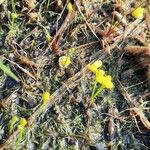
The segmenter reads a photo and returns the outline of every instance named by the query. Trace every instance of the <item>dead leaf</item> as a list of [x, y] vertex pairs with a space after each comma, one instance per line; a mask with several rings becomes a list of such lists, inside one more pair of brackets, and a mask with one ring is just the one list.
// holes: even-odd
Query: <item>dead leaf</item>
[[125, 49], [126, 53], [130, 54], [134, 56], [140, 55], [145, 53], [150, 54], [150, 47], [140, 46], [129, 46], [125, 47]]
[[36, 4], [36, 0], [25, 0], [25, 4], [27, 5], [28, 9], [32, 10], [33, 9], [35, 8]]
[[39, 17], [38, 13], [34, 12], [31, 12], [29, 15], [29, 16], [32, 22], [33, 21], [38, 21]]
[[139, 66], [135, 67], [139, 69], [147, 67], [147, 76], [149, 80], [150, 78], [150, 47], [142, 46], [128, 46], [126, 47], [125, 48], [125, 52], [129, 55], [131, 55], [135, 57], [135, 61], [139, 63], [136, 64]]
[[140, 108], [133, 108], [135, 115], [139, 116], [140, 119], [144, 126], [148, 129], [150, 129], [150, 123], [146, 117], [145, 116], [143, 112]]
[[115, 12], [114, 10], [113, 15], [115, 15], [115, 16], [119, 22], [120, 22], [124, 25], [127, 26], [128, 24], [126, 17], [124, 16], [120, 13], [116, 11]]
[[24, 65], [29, 67], [33, 67], [31, 66], [36, 67], [38, 66], [31, 60], [29, 58], [18, 53], [17, 50], [14, 50], [14, 52], [16, 59], [19, 63], [19, 64]]

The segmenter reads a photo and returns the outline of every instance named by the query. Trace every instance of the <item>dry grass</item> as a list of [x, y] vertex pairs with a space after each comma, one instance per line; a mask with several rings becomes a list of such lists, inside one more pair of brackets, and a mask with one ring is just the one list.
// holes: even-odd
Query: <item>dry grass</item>
[[[0, 106], [0, 149], [38, 149], [42, 150], [49, 149], [63, 149], [68, 150], [89, 149], [134, 149], [138, 150], [145, 149], [149, 149], [150, 145], [149, 138], [150, 134], [149, 109], [149, 89], [150, 85], [149, 78], [149, 45], [150, 37], [148, 15], [149, 14], [148, 1], [129, 1], [125, 0], [121, 2], [120, 0], [111, 1], [93, 0], [95, 1], [86, 0], [78, 1], [62, 0], [56, 0], [52, 1], [46, 0], [19, 1], [11, 0], [12, 1], [5, 0], [0, 6], [0, 57], [5, 65], [9, 66], [14, 73], [20, 80], [19, 84], [5, 74], [0, 69], [0, 97], [1, 101]], [[94, 82], [94, 75], [87, 69], [87, 65], [95, 61], [100, 59], [103, 63], [103, 69], [112, 76], [115, 87], [112, 91], [105, 90], [97, 96], [93, 105], [89, 107], [90, 99]], [[19, 132], [18, 126], [19, 122], [15, 122], [13, 134], [9, 134], [10, 120], [15, 115], [26, 118], [28, 122], [20, 144], [16, 145]], [[65, 55], [70, 55], [70, 48], [74, 48], [74, 52], [71, 55], [71, 65], [67, 68], [61, 68], [58, 61], [60, 56]], [[134, 8], [140, 6], [145, 8], [145, 14], [142, 18], [134, 19], [131, 14]], [[42, 103], [41, 95], [44, 91], [48, 91], [52, 94], [41, 112], [40, 107]], [[68, 2], [72, 2], [73, 10], [69, 12], [66, 8]], [[137, 51], [142, 53], [137, 55]]]

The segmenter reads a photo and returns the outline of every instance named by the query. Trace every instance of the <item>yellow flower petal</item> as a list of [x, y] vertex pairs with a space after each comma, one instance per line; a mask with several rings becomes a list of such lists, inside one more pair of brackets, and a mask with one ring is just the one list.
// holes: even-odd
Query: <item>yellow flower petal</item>
[[89, 64], [88, 63], [87, 68], [94, 73], [96, 73], [98, 68], [100, 68], [102, 65], [102, 61], [98, 60], [97, 62], [96, 60], [93, 64]]
[[90, 71], [95, 73], [97, 70], [98, 69], [94, 67], [90, 64], [88, 64], [87, 67]]
[[49, 100], [50, 94], [50, 93], [46, 91], [46, 93], [45, 91], [42, 95], [42, 99], [43, 103]]
[[104, 77], [101, 84], [102, 84], [103, 87], [108, 89], [112, 89], [114, 86], [111, 80], [112, 80], [112, 77], [109, 75], [108, 75]]
[[105, 80], [105, 76], [98, 76], [97, 78], [96, 76], [96, 81], [101, 84], [103, 84], [104, 80]]
[[25, 118], [21, 118], [19, 125], [23, 126], [23, 127], [27, 124], [27, 120]]
[[96, 78], [97, 82], [101, 84], [103, 87], [103, 88], [112, 89], [114, 86], [111, 80], [112, 80], [112, 77], [110, 75], [104, 76], [104, 72], [101, 71], [99, 73], [101, 72], [101, 74], [96, 76]]
[[102, 61], [100, 60], [98, 60], [94, 62], [93, 65], [98, 68], [100, 68], [102, 65]]
[[66, 68], [71, 64], [71, 60], [69, 56], [61, 56], [59, 59], [59, 66], [65, 68]]
[[134, 18], [141, 18], [144, 14], [144, 8], [140, 7], [136, 8], [135, 8], [131, 14]]
[[96, 77], [103, 76], [105, 75], [105, 71], [101, 69], [100, 69], [96, 71]]
[[113, 78], [109, 75], [108, 75], [104, 78], [108, 81], [111, 81], [112, 79]]
[[101, 84], [102, 84], [103, 81], [105, 77], [104, 74], [105, 76], [105, 71], [101, 69], [99, 70], [97, 70], [96, 73], [96, 81]]
[[103, 84], [104, 88], [111, 89], [114, 87], [113, 83], [108, 81], [109, 82], [104, 82]]
[[71, 3], [70, 2], [67, 4], [67, 8], [68, 12], [71, 12], [73, 9], [73, 7]]

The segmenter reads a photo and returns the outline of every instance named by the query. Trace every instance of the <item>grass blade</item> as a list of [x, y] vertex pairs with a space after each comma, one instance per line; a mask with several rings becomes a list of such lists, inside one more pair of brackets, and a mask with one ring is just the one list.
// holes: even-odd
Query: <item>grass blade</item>
[[5, 73], [12, 78], [18, 82], [19, 82], [19, 78], [11, 71], [9, 67], [5, 66], [1, 60], [0, 63], [0, 69], [4, 71], [4, 73]]

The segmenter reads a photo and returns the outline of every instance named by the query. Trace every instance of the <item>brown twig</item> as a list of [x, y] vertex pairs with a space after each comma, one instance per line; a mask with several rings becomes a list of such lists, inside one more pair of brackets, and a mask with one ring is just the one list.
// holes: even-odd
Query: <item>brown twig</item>
[[75, 11], [74, 10], [70, 12], [69, 11], [63, 23], [56, 34], [53, 38], [53, 40], [52, 40], [50, 45], [52, 46], [52, 50], [55, 54], [58, 50], [60, 48], [58, 47], [58, 43], [60, 38], [63, 34], [63, 33], [67, 28], [70, 23], [71, 23], [75, 16]]
[[145, 53], [149, 54], [150, 57], [150, 47], [140, 46], [126, 46], [125, 49], [126, 53], [128, 53], [134, 56], [140, 55]]
[[139, 18], [141, 19], [137, 19], [133, 22], [128, 25], [125, 29], [123, 34], [123, 38], [126, 39], [131, 33], [136, 27], [137, 29], [137, 26], [141, 23], [143, 18]]
[[146, 128], [150, 130], [150, 123], [147, 118], [146, 118], [144, 113], [143, 112], [142, 108], [139, 108], [140, 104], [139, 106], [139, 103], [134, 101], [125, 89], [119, 80], [118, 79], [119, 84], [119, 88], [121, 92], [121, 94], [122, 94], [124, 98], [127, 102], [129, 105], [131, 109], [132, 107], [131, 112], [131, 114], [135, 116], [138, 116], [140, 119], [142, 123]]
[[77, 5], [78, 10], [83, 18], [86, 24], [89, 28], [95, 37], [99, 40], [99, 38], [98, 37], [89, 24], [86, 18], [82, 12], [79, 6], [80, 2], [79, 0], [77, 0], [76, 2], [75, 0], [76, 7]]

